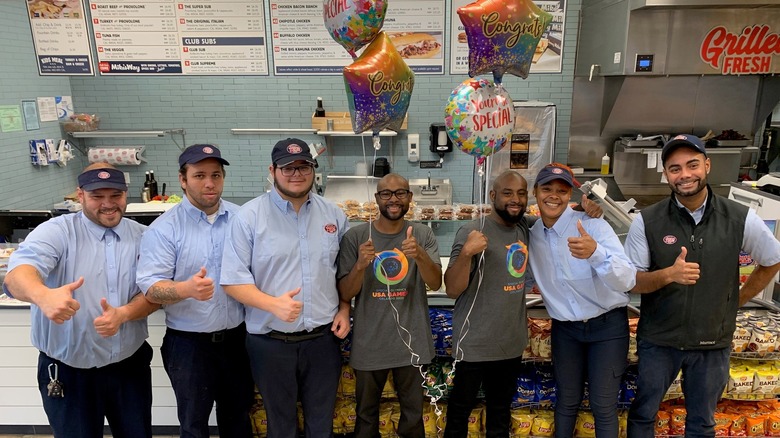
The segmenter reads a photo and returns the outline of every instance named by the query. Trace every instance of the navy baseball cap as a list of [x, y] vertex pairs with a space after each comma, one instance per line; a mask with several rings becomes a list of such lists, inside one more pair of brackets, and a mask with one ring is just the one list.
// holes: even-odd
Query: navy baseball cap
[[128, 188], [123, 171], [113, 168], [99, 168], [88, 170], [82, 173], [78, 177], [79, 188], [86, 191], [93, 191], [98, 189], [107, 188], [119, 190], [127, 192]]
[[538, 174], [534, 185], [537, 186], [546, 184], [557, 179], [562, 180], [572, 187], [579, 186], [576, 182], [570, 171], [568, 169], [552, 165], [547, 165]]
[[179, 155], [179, 164], [180, 168], [187, 164], [191, 164], [199, 162], [206, 159], [212, 158], [217, 160], [224, 165], [229, 165], [229, 162], [221, 157], [221, 152], [216, 146], [209, 144], [197, 144], [188, 147]]
[[706, 157], [706, 151], [704, 143], [696, 136], [688, 134], [680, 134], [669, 140], [663, 147], [661, 157], [664, 163], [669, 154], [680, 147], [688, 147], [697, 151], [705, 155]]
[[272, 161], [274, 166], [279, 167], [283, 167], [296, 161], [302, 160], [314, 165], [315, 161], [311, 154], [308, 144], [303, 140], [292, 138], [287, 138], [276, 143], [272, 151]]

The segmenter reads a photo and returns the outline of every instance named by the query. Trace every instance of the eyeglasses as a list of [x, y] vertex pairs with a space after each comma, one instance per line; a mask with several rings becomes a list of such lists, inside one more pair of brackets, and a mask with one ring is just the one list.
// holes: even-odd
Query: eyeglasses
[[294, 175], [296, 171], [302, 176], [307, 176], [313, 174], [313, 166], [309, 165], [305, 165], [303, 166], [298, 166], [294, 167], [290, 166], [280, 167], [278, 168], [281, 172], [282, 175], [286, 177], [290, 177]]
[[389, 200], [394, 194], [398, 200], [402, 200], [406, 199], [411, 192], [405, 189], [399, 189], [394, 191], [386, 190], [381, 191], [376, 193], [379, 198], [383, 200]]

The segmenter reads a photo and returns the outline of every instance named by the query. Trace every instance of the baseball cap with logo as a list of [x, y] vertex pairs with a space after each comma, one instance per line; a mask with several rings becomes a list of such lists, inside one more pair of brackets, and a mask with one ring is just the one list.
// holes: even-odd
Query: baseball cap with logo
[[705, 155], [706, 157], [706, 151], [704, 143], [696, 136], [688, 134], [680, 134], [669, 140], [663, 147], [661, 157], [663, 162], [665, 162], [669, 154], [680, 147], [688, 147], [697, 151]]
[[276, 143], [272, 151], [272, 161], [274, 166], [279, 167], [283, 167], [300, 160], [305, 161], [311, 164], [315, 164], [315, 161], [310, 152], [308, 144], [302, 140], [293, 138], [287, 138]]
[[209, 144], [197, 144], [188, 147], [179, 155], [179, 164], [180, 168], [187, 164], [191, 164], [199, 162], [206, 159], [212, 158], [217, 160], [224, 165], [229, 165], [229, 162], [221, 157], [221, 152], [216, 146]]
[[127, 192], [128, 188], [123, 171], [112, 168], [98, 168], [96, 169], [88, 170], [82, 173], [78, 177], [79, 188], [86, 191], [93, 191], [98, 189], [107, 188], [119, 190]]
[[546, 184], [554, 180], [559, 179], [573, 187], [580, 185], [576, 182], [569, 169], [552, 164], [544, 167], [538, 174], [534, 185], [537, 186]]

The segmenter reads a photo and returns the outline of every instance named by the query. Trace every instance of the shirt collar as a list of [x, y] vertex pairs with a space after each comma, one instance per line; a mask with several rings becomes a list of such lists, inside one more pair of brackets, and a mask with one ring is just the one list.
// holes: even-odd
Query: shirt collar
[[[182, 197], [181, 205], [186, 214], [196, 221], [201, 220], [207, 220], [207, 214], [193, 205], [189, 200], [186, 195]], [[225, 208], [224, 203], [220, 197], [219, 208], [218, 206], [217, 217], [219, 217], [228, 212]], [[225, 219], [229, 219], [229, 215], [228, 217]]]
[[[547, 228], [545, 225], [545, 229], [553, 231], [560, 236], [564, 235], [566, 230], [570, 224], [572, 220], [576, 219], [576, 215], [575, 215], [573, 210], [569, 207], [567, 202], [567, 205], [560, 217], [556, 221], [551, 228]], [[542, 219], [540, 218], [538, 222], [543, 226], [544, 226]]]
[[679, 200], [676, 196], [674, 196], [674, 200], [676, 204], [678, 207], [683, 209], [689, 213], [689, 214], [694, 215], [698, 213], [699, 212], [703, 212], [706, 207], [708, 202], [708, 198], [706, 198], [700, 207], [693, 211], [688, 210]]
[[94, 222], [86, 216], [85, 216], [83, 212], [76, 213], [80, 215], [86, 228], [97, 240], [101, 241], [103, 240], [107, 230], [111, 229], [117, 236], [121, 241], [125, 236], [127, 231], [124, 218], [120, 222], [116, 227], [111, 228], [107, 228], [100, 225]]

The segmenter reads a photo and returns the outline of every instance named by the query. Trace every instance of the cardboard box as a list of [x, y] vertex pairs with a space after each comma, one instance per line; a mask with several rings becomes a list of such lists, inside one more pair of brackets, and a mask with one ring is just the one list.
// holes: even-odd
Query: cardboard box
[[[321, 131], [345, 131], [354, 132], [351, 123], [351, 116], [349, 112], [327, 112], [326, 110], [325, 117], [316, 117], [312, 114], [312, 128]], [[407, 130], [407, 125], [408, 115], [406, 115], [402, 124], [401, 130]], [[328, 129], [328, 120], [333, 120], [333, 125], [332, 129]]]
[[[349, 112], [330, 112], [326, 111], [325, 117], [316, 117], [312, 114], [312, 128], [321, 131], [352, 131], [351, 116]], [[327, 122], [329, 120], [333, 120], [333, 125], [332, 129], [328, 129]]]

